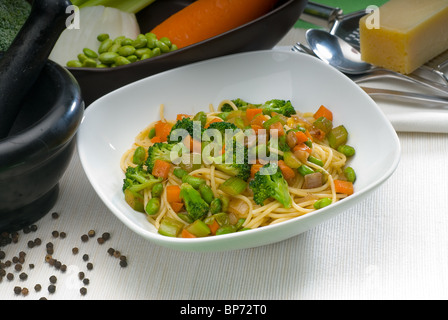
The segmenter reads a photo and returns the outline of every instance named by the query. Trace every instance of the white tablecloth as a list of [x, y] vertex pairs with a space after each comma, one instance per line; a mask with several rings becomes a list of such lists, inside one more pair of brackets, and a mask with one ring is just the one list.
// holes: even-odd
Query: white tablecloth
[[[50, 299], [240, 299], [448, 299], [448, 191], [446, 158], [448, 154], [448, 135], [441, 133], [399, 132], [402, 149], [402, 160], [397, 170], [389, 180], [370, 197], [352, 209], [305, 233], [282, 242], [252, 249], [214, 253], [200, 253], [180, 252], [160, 247], [142, 239], [126, 227], [105, 207], [88, 182], [76, 153], [61, 183], [60, 196], [53, 210], [61, 214], [57, 220], [49, 214], [36, 223], [38, 230], [30, 233], [20, 232], [20, 242], [0, 248], [7, 255], [4, 261], [19, 255], [20, 251], [27, 252], [22, 271], [16, 271], [12, 266], [6, 269], [16, 277], [11, 281], [4, 277], [0, 283], [0, 299], [34, 300], [43, 297]], [[68, 267], [65, 273], [45, 261], [46, 245], [50, 241], [54, 246], [53, 257]], [[120, 267], [119, 259], [108, 254], [108, 248], [114, 248], [127, 257], [128, 267]], [[286, 36], [279, 45], [292, 45], [297, 38], [297, 30]], [[98, 244], [96, 239], [104, 232], [110, 232], [111, 238], [103, 244]], [[56, 292], [49, 293], [48, 288], [52, 274], [56, 276]], [[14, 286], [28, 287], [28, 295], [14, 293]], [[80, 238], [94, 229], [97, 235], [84, 243]], [[42, 244], [28, 249], [27, 242], [40, 237]], [[54, 230], [67, 233], [65, 238], [55, 238], [51, 235]], [[85, 284], [77, 277], [81, 270], [90, 283]], [[27, 280], [19, 280], [20, 272], [28, 274]], [[34, 286], [41, 283], [42, 290], [36, 293]], [[72, 247], [80, 248], [78, 254], [72, 254]], [[81, 295], [80, 287], [86, 287], [86, 295]], [[87, 262], [91, 262], [94, 268], [88, 271]], [[84, 261], [83, 254], [88, 254], [88, 261]]]

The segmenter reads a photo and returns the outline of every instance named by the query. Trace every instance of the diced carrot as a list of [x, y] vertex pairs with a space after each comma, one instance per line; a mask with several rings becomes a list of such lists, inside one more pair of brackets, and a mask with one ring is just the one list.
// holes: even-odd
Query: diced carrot
[[165, 179], [168, 177], [169, 172], [171, 168], [171, 164], [169, 162], [158, 159], [157, 159], [154, 164], [153, 170], [152, 171], [152, 175], [156, 177], [161, 177]]
[[224, 121], [220, 118], [215, 118], [213, 119], [204, 126], [205, 130], [206, 129], [211, 125], [209, 124], [217, 122], [222, 122]]
[[261, 164], [253, 164], [251, 167], [251, 178], [254, 178], [256, 173], [264, 166]]
[[251, 109], [247, 109], [246, 112], [246, 117], [249, 122], [251, 122], [255, 116], [255, 115], [260, 114], [262, 114], [262, 109], [257, 108], [253, 108]]
[[251, 125], [254, 125], [263, 126], [263, 123], [269, 119], [264, 115], [262, 114], [258, 114], [253, 117], [253, 118], [250, 122]]
[[171, 131], [172, 126], [169, 123], [161, 121], [158, 121], [155, 125], [156, 136], [159, 137], [161, 142], [166, 142], [169, 135]]
[[298, 144], [293, 148], [293, 152], [297, 151], [298, 150], [306, 151], [306, 152], [310, 154], [312, 152], [311, 148], [306, 145], [305, 143], [300, 143], [302, 144]]
[[295, 132], [297, 140], [297, 144], [301, 144], [307, 141], [308, 141], [309, 138], [307, 134], [301, 131], [296, 131], [298, 132]]
[[257, 134], [259, 133], [259, 130], [265, 130], [262, 126], [258, 125], [256, 125], [252, 124], [251, 127], [254, 131], [256, 135]]
[[176, 185], [170, 185], [166, 187], [166, 195], [168, 203], [175, 202], [181, 203], [182, 201], [180, 197], [180, 190], [181, 192], [180, 186]]
[[181, 202], [171, 202], [169, 203], [174, 212], [178, 213], [183, 208], [184, 204]]
[[162, 139], [160, 137], [156, 136], [154, 136], [150, 141], [153, 143], [158, 143], [162, 142]]
[[189, 149], [189, 151], [193, 153], [197, 153], [201, 154], [202, 150], [201, 142], [194, 139], [189, 135], [187, 135], [183, 141], [184, 145]]
[[277, 122], [275, 123], [270, 126], [270, 130], [277, 130], [277, 136], [279, 137], [285, 135], [285, 132], [283, 126], [280, 122]]
[[220, 226], [216, 220], [214, 219], [212, 224], [208, 225], [208, 226], [210, 229], [212, 235], [216, 235], [216, 231], [220, 228]]
[[324, 106], [322, 104], [313, 116], [316, 120], [317, 119], [321, 117], [324, 117], [331, 121], [333, 121], [333, 115], [331, 111]]
[[183, 229], [181, 233], [181, 237], [184, 238], [197, 238], [197, 237], [188, 231], [189, 230]]
[[198, 0], [174, 14], [154, 28], [151, 32], [157, 35], [158, 38], [167, 37], [180, 48], [205, 40], [238, 27], [262, 16], [270, 11], [278, 0], [246, 0], [242, 1], [228, 0]]
[[278, 165], [285, 179], [287, 180], [291, 179], [295, 177], [295, 173], [293, 169], [286, 165], [284, 161], [283, 160], [279, 160], [278, 163]]
[[176, 118], [177, 121], [182, 120], [184, 118], [190, 118], [190, 115], [184, 114], [178, 114]]
[[354, 188], [353, 183], [349, 181], [339, 180], [334, 180], [335, 190], [337, 193], [341, 193], [345, 194], [350, 195], [354, 193]]

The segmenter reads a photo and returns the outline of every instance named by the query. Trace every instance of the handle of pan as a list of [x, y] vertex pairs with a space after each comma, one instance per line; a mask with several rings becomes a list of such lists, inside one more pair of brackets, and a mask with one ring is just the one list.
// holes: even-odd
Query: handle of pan
[[300, 18], [301, 20], [320, 26], [330, 29], [339, 17], [340, 18], [343, 14], [343, 10], [339, 8], [336, 8], [316, 3], [312, 2], [308, 2]]

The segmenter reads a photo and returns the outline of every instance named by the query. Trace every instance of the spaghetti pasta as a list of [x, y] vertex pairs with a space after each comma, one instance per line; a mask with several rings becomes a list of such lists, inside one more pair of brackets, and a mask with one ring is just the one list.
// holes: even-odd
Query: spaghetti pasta
[[[224, 169], [216, 163], [204, 161], [194, 166], [188, 166], [188, 170], [177, 162], [170, 163], [170, 170], [166, 179], [162, 181], [164, 190], [160, 198], [160, 207], [156, 215], [147, 215], [148, 219], [159, 231], [167, 220], [175, 221], [174, 225], [179, 226], [173, 234], [160, 233], [179, 237], [181, 228], [189, 228], [194, 230], [190, 212], [184, 206], [181, 212], [176, 212], [167, 200], [166, 187], [170, 185], [183, 186], [185, 178], [176, 175], [174, 169], [181, 168], [190, 176], [201, 179], [210, 188], [214, 199], [218, 199], [221, 206], [219, 212], [210, 211], [199, 219], [207, 225], [218, 219], [217, 213], [221, 219], [224, 215], [226, 220], [219, 220], [220, 227], [216, 234], [263, 227], [296, 218], [319, 209], [315, 205], [319, 199], [329, 198], [333, 204], [349, 195], [341, 192], [335, 187], [334, 180], [348, 180], [343, 173], [347, 166], [348, 157], [336, 146], [330, 146], [325, 136], [331, 135], [331, 131], [323, 132], [311, 114], [307, 113], [300, 114], [296, 111], [289, 115], [278, 112], [264, 112], [267, 103], [255, 105], [238, 100], [223, 100], [216, 109], [210, 104], [208, 113], [205, 113], [205, 123], [211, 123], [217, 119], [221, 122], [230, 123], [240, 132], [247, 129], [256, 134], [256, 143], [251, 145], [245, 140], [244, 150], [262, 148], [260, 130], [265, 129], [269, 144], [268, 153], [284, 159], [284, 163], [292, 169], [294, 176], [286, 181], [288, 195], [291, 199], [290, 206], [284, 205], [273, 195], [268, 195], [263, 203], [259, 202], [251, 181], [258, 179], [259, 172], [250, 177], [242, 178], [247, 186], [243, 192], [236, 194], [230, 194], [220, 187], [236, 175]], [[140, 164], [133, 162], [133, 155], [138, 146], [148, 150], [158, 143], [150, 134], [157, 121], [147, 126], [137, 135], [133, 144], [122, 156], [120, 164], [121, 169], [125, 175], [129, 167], [134, 168], [141, 166], [147, 169], [147, 162]], [[309, 150], [304, 161], [302, 151], [294, 145], [294, 132], [303, 131], [310, 137], [306, 143]], [[244, 113], [250, 108], [261, 108], [264, 121], [261, 126], [255, 125], [257, 116], [249, 123]], [[175, 121], [165, 120], [164, 105], [160, 105], [160, 121], [172, 127], [183, 118], [193, 121], [196, 117], [183, 115]], [[275, 123], [276, 119], [282, 124], [283, 135], [277, 136], [271, 126], [263, 127], [263, 123]], [[248, 166], [256, 164], [266, 167], [274, 161], [265, 157], [260, 157]], [[144, 207], [152, 197], [151, 188], [141, 191]], [[270, 143], [276, 136], [279, 140], [276, 145]], [[222, 151], [227, 147], [225, 139]], [[189, 145], [182, 145], [188, 149]], [[168, 139], [168, 144], [173, 142]], [[214, 235], [211, 231], [208, 235]]]

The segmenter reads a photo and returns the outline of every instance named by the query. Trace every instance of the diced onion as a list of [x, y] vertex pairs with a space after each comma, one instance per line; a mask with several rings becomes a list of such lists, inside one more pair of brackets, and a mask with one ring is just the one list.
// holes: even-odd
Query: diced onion
[[79, 28], [66, 29], [59, 38], [49, 57], [52, 61], [65, 66], [68, 61], [77, 59], [78, 54], [82, 52], [84, 48], [89, 48], [95, 51], [98, 50], [100, 43], [97, 39], [98, 35], [104, 33], [109, 34], [111, 39], [121, 36], [125, 36], [134, 40], [139, 35], [140, 29], [135, 14], [124, 12], [115, 8], [100, 6], [88, 7], [79, 9]]

